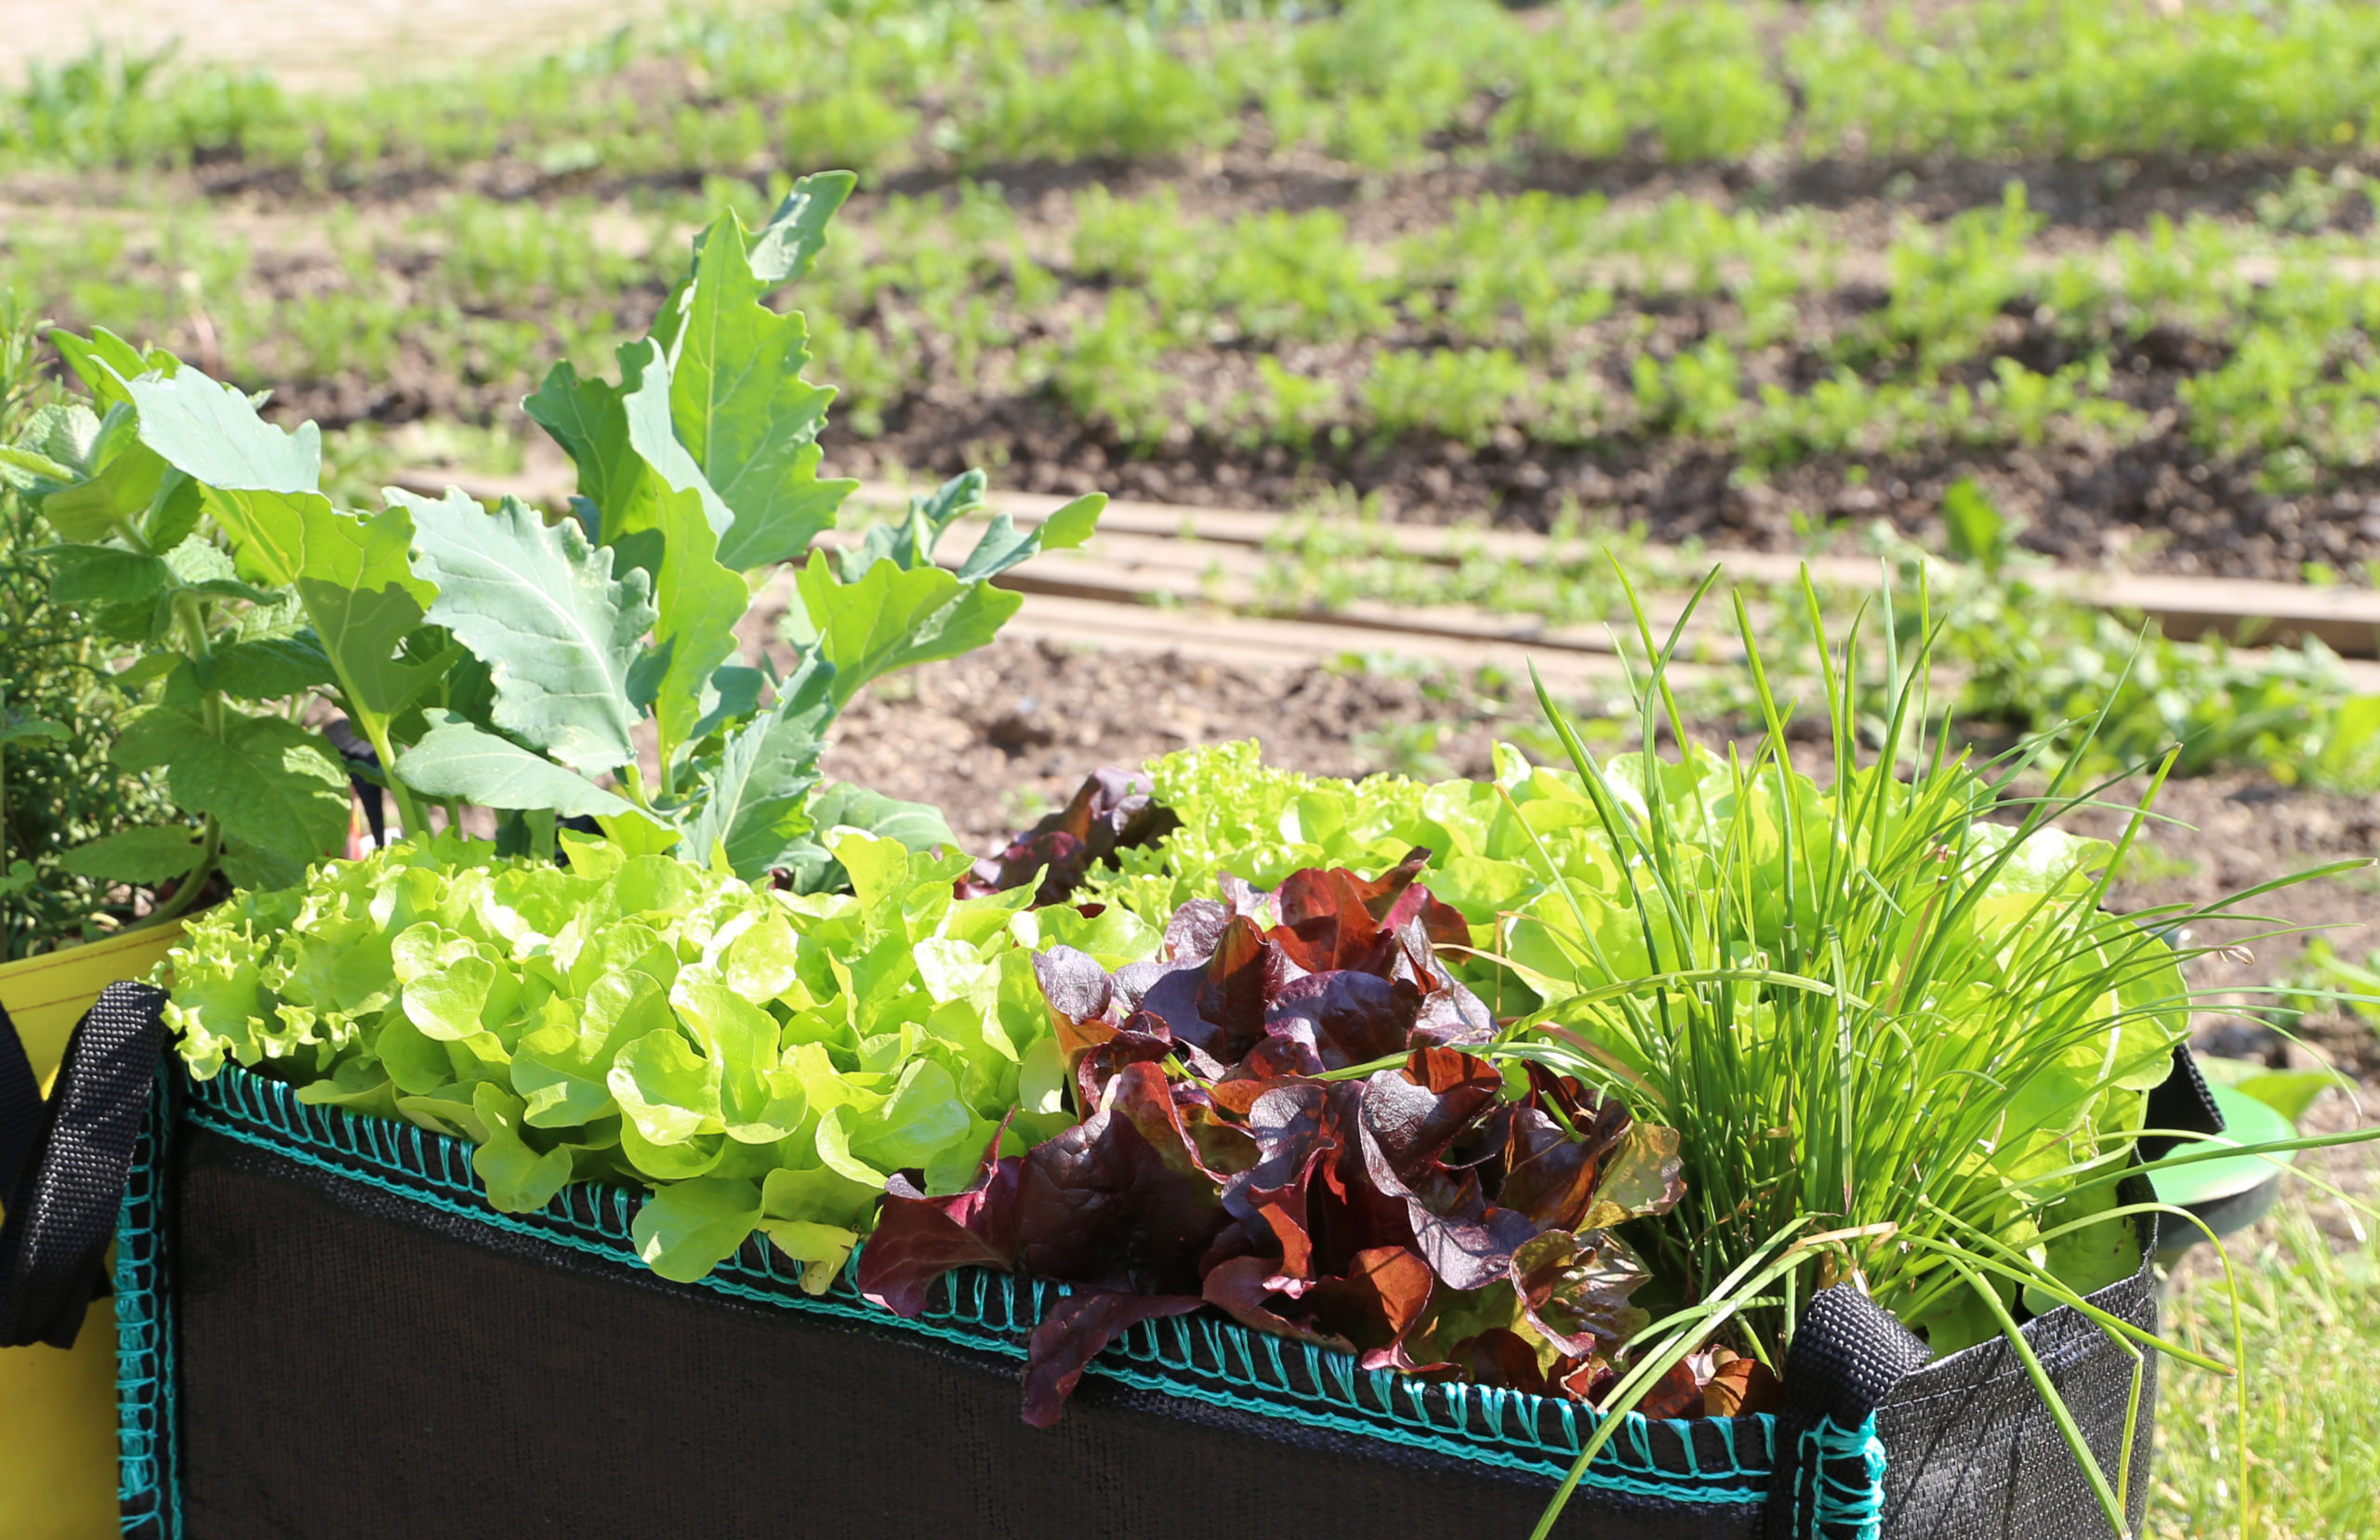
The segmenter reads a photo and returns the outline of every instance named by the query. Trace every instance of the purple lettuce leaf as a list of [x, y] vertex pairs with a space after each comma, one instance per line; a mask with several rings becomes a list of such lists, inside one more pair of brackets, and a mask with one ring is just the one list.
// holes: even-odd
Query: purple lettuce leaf
[[1034, 901], [1038, 907], [1064, 902], [1079, 888], [1094, 865], [1111, 862], [1116, 850], [1152, 844], [1179, 824], [1173, 813], [1152, 801], [1148, 781], [1135, 772], [1106, 766], [1088, 777], [1065, 807], [1015, 835], [999, 854], [980, 860], [955, 885], [959, 898], [979, 897], [1017, 888], [1039, 878]]

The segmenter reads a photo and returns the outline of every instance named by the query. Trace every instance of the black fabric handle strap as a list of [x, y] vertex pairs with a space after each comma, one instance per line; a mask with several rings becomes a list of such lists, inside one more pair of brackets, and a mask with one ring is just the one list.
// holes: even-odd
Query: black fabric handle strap
[[17, 1190], [34, 1146], [43, 1113], [43, 1103], [38, 1085], [18, 1033], [4, 1007], [0, 1007], [0, 1207], [15, 1208]]
[[[1819, 1434], [1826, 1427], [1843, 1434], [1860, 1430], [1906, 1376], [1925, 1364], [1931, 1356], [1925, 1344], [1854, 1285], [1842, 1283], [1814, 1296], [1797, 1323], [1783, 1378], [1787, 1402], [1777, 1421], [1774, 1474], [1765, 1514], [1764, 1540], [1834, 1540], [1823, 1520], [1821, 1497], [1830, 1486], [1857, 1491], [1871, 1479], [1860, 1457], [1832, 1446]], [[1860, 1468], [1832, 1469], [1836, 1462]]]
[[73, 1347], [87, 1305], [101, 1286], [101, 1263], [115, 1229], [135, 1142], [155, 1082], [156, 1063], [165, 1043], [164, 992], [148, 985], [120, 981], [106, 988], [70, 1038], [50, 1099], [42, 1101], [13, 1025], [0, 1017], [0, 1163], [14, 1155], [14, 1172], [0, 1165], [8, 1195], [5, 1225], [0, 1225], [0, 1348], [45, 1343], [60, 1349]]

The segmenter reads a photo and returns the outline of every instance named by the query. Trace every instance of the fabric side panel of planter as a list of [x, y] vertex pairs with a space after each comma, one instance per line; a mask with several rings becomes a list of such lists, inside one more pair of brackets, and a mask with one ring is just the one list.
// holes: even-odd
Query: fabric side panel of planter
[[181, 1533], [175, 1415], [175, 1352], [166, 1184], [168, 1153], [182, 1076], [161, 1069], [135, 1149], [118, 1223], [112, 1281], [116, 1303], [120, 1525], [127, 1540], [178, 1540]]
[[[2077, 1540], [2112, 1535], [2091, 1485], [2022, 1362], [2004, 1340], [1995, 1339], [1927, 1364], [1904, 1379], [1879, 1412], [1878, 1422], [1888, 1454], [1883, 1533], [1890, 1540]], [[2125, 1425], [2133, 1402], [2135, 1359], [2100, 1326], [2074, 1310], [2061, 1308], [2026, 1326], [2026, 1337], [2067, 1404], [2112, 1489], [2116, 1485]], [[2141, 1349], [2138, 1413], [2130, 1454], [2127, 1511], [2135, 1533], [2143, 1520], [2150, 1478], [2158, 1353]], [[2137, 1274], [2090, 1296], [2093, 1305], [2153, 1334], [2158, 1324], [2155, 1275], [2146, 1263]]]
[[[1568, 1470], [1594, 1420], [1573, 1403], [1506, 1390], [1363, 1370], [1351, 1356], [1273, 1336], [1205, 1314], [1138, 1323], [1091, 1363], [1090, 1375], [1211, 1405], [1550, 1480]], [[284, 1084], [229, 1067], [214, 1080], [188, 1085], [187, 1120], [299, 1164], [403, 1200], [402, 1208], [471, 1221], [457, 1232], [484, 1243], [486, 1229], [532, 1242], [535, 1255], [560, 1249], [607, 1261], [651, 1283], [632, 1240], [641, 1191], [595, 1183], [571, 1185], [534, 1214], [503, 1214], [491, 1209], [474, 1173], [471, 1145], [414, 1125], [300, 1102]], [[851, 1268], [822, 1295], [812, 1296], [767, 1244], [756, 1238], [695, 1283], [700, 1292], [804, 1313], [821, 1313], [1017, 1359], [1058, 1293], [1056, 1285], [970, 1268], [945, 1276], [916, 1320], [893, 1318], [858, 1295]], [[1635, 1503], [1759, 1507], [1772, 1483], [1778, 1426], [1772, 1417], [1657, 1422], [1631, 1415], [1583, 1477], [1586, 1492]]]
[[[575, 1535], [828, 1536], [934, 1534], [946, 1540], [1073, 1534], [1168, 1540], [1228, 1533], [1364, 1537], [1396, 1533], [1527, 1535], [1551, 1487], [1550, 1481], [1112, 1381], [1087, 1378], [1057, 1428], [1041, 1432], [1021, 1423], [1015, 1361], [864, 1321], [735, 1300], [453, 1215], [218, 1134], [188, 1125], [178, 1133], [174, 1184], [183, 1511], [190, 1540], [292, 1536]], [[1757, 1532], [1758, 1504], [1638, 1503], [1620, 1494], [1583, 1490], [1557, 1533], [1613, 1540], [1723, 1540]]]

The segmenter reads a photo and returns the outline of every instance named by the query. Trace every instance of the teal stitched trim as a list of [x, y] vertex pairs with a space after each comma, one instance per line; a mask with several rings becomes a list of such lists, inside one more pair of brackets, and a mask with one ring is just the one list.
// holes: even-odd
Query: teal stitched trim
[[173, 1320], [167, 1300], [165, 1243], [162, 1221], [164, 1149], [172, 1120], [166, 1104], [181, 1076], [161, 1070], [136, 1146], [125, 1198], [120, 1208], [112, 1278], [117, 1336], [117, 1399], [119, 1421], [119, 1506], [121, 1532], [149, 1540], [178, 1540], [181, 1525], [176, 1443]]
[[[1426, 1383], [1385, 1370], [1365, 1371], [1351, 1356], [1254, 1332], [1229, 1322], [1180, 1316], [1137, 1324], [1094, 1362], [1091, 1372], [1133, 1387], [1541, 1477], [1565, 1474], [1601, 1415], [1568, 1402], [1489, 1387]], [[629, 1229], [642, 1195], [627, 1189], [579, 1183], [534, 1214], [509, 1215], [490, 1209], [470, 1165], [471, 1146], [408, 1124], [301, 1104], [283, 1083], [229, 1067], [214, 1080], [195, 1085], [184, 1117], [202, 1127], [447, 1214], [639, 1268]], [[855, 1286], [856, 1254], [826, 1294], [808, 1296], [766, 1244], [752, 1244], [700, 1281], [700, 1286], [734, 1297], [917, 1332], [966, 1348], [1022, 1359], [1025, 1338], [1064, 1286], [973, 1269], [945, 1277], [920, 1319], [907, 1322], [865, 1301]], [[1651, 1421], [1633, 1414], [1584, 1478], [1586, 1485], [1632, 1496], [1686, 1503], [1753, 1505], [1764, 1502], [1774, 1458], [1774, 1419], [1765, 1415], [1696, 1424]], [[1707, 1463], [1696, 1442], [1697, 1428], [1725, 1456]]]
[[1880, 1540], [1884, 1509], [1886, 1453], [1872, 1412], [1858, 1428], [1844, 1430], [1829, 1416], [1801, 1436], [1796, 1485], [1805, 1479], [1813, 1483], [1809, 1533], [1823, 1540]]

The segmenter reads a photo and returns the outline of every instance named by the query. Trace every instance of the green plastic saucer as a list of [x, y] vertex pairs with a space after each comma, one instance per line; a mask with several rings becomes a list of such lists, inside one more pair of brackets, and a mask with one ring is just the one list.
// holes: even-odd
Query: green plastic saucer
[[[2151, 1173], [2151, 1179], [2160, 1200], [2187, 1208], [2217, 1234], [2227, 1234], [2254, 1222], [2269, 1209], [2278, 1192], [2281, 1172], [2272, 1162], [2294, 1163], [2295, 1152], [2281, 1152], [2268, 1159], [2254, 1155], [2228, 1156]], [[2212, 1083], [2208, 1087], [2226, 1122], [2226, 1138], [2246, 1144], [2295, 1139], [2296, 1127], [2274, 1107], [2229, 1086]], [[2205, 1239], [2203, 1232], [2174, 1218], [2163, 1220], [2160, 1258], [2170, 1258]]]

